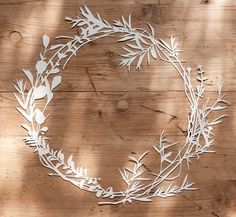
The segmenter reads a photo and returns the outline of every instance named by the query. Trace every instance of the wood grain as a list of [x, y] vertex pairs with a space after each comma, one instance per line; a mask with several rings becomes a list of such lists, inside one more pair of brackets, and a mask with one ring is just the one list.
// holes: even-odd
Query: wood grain
[[[170, 217], [232, 217], [236, 216], [236, 108], [236, 70], [236, 0], [210, 0], [206, 1], [196, 0], [122, 0], [118, 1], [108, 0], [67, 0], [0, 0], [0, 110], [0, 217], [47, 217], [102, 216], [149, 217], [153, 216]], [[218, 78], [223, 78], [225, 91], [231, 104], [226, 112], [229, 116], [222, 125], [218, 126], [215, 132], [216, 137], [215, 146], [216, 153], [203, 156], [199, 160], [195, 160], [189, 171], [191, 179], [200, 190], [192, 192], [186, 192], [167, 200], [157, 199], [151, 203], [135, 203], [118, 207], [98, 206], [94, 195], [81, 191], [57, 178], [47, 176], [48, 170], [42, 167], [33, 150], [23, 144], [24, 131], [18, 126], [23, 120], [15, 110], [16, 102], [12, 94], [12, 81], [22, 76], [19, 72], [20, 67], [33, 69], [41, 48], [41, 37], [46, 32], [51, 38], [61, 34], [76, 34], [76, 30], [69, 30], [69, 24], [63, 21], [64, 17], [77, 15], [83, 3], [98, 12], [109, 21], [116, 19], [122, 15], [132, 14], [133, 25], [146, 28], [147, 21], [153, 25], [159, 37], [167, 39], [172, 35], [176, 36], [184, 51], [183, 57], [193, 69], [199, 61], [204, 66], [209, 77], [207, 85], [208, 95], [214, 98], [214, 92]], [[117, 169], [128, 164], [127, 155], [137, 155], [145, 150], [150, 150], [161, 131], [165, 128], [170, 140], [184, 141], [183, 131], [186, 129], [187, 103], [183, 93], [182, 81], [171, 67], [159, 61], [153, 61], [150, 66], [144, 65], [142, 72], [137, 72], [133, 69], [129, 72], [119, 67], [120, 44], [114, 43], [115, 39], [102, 39], [84, 48], [78, 56], [71, 61], [70, 65], [63, 73], [63, 83], [57, 90], [56, 96], [49, 110], [54, 113], [48, 121], [49, 134], [53, 141], [52, 146], [56, 148], [64, 148], [66, 154], [75, 153], [77, 163], [88, 168], [91, 175], [101, 177], [105, 186], [112, 185], [119, 190], [123, 187]], [[151, 151], [147, 166], [153, 171], [158, 160], [156, 154]], [[128, 103], [128, 110], [124, 112], [117, 111], [117, 104], [120, 99], [125, 99]]]

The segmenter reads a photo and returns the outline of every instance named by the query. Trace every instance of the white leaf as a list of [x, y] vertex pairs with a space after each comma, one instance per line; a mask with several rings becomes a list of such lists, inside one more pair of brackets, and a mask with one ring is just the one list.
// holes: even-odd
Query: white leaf
[[31, 72], [27, 70], [22, 69], [24, 73], [29, 80], [32, 85], [33, 85], [33, 76]]
[[118, 42], [122, 42], [127, 41], [134, 38], [132, 37], [134, 36], [124, 36], [126, 37], [122, 37], [122, 38], [118, 40]]
[[66, 171], [66, 175], [72, 174], [73, 172], [73, 171], [69, 169], [69, 170]]
[[84, 6], [84, 7], [87, 13], [91, 16], [93, 16], [92, 13], [89, 8], [85, 5]]
[[63, 46], [62, 44], [58, 44], [56, 45], [52, 45], [50, 48], [50, 50], [53, 50], [59, 48]]
[[214, 111], [221, 110], [227, 108], [226, 106], [219, 105], [214, 107], [213, 106], [212, 111]]
[[45, 81], [45, 85], [47, 89], [47, 92], [51, 92], [50, 87], [50, 85], [48, 79], [43, 80]]
[[127, 46], [131, 48], [140, 50], [140, 47], [134, 44], [127, 43]]
[[18, 102], [22, 108], [26, 109], [26, 107], [22, 99], [14, 92], [13, 93]]
[[35, 68], [36, 66], [37, 73], [40, 74], [44, 72], [47, 66], [47, 63], [45, 61], [41, 60], [37, 62]]
[[61, 76], [56, 76], [53, 78], [52, 85], [51, 90], [52, 90], [56, 87], [61, 83]]
[[42, 156], [48, 154], [48, 150], [41, 148], [37, 150], [39, 151], [38, 152], [40, 156]]
[[152, 46], [151, 49], [151, 54], [154, 59], [158, 58], [157, 57], [156, 51], [154, 46]]
[[45, 50], [48, 46], [50, 41], [50, 39], [46, 34], [44, 35], [43, 36], [43, 45], [45, 48]]
[[139, 38], [141, 42], [147, 45], [151, 45], [142, 37]]
[[43, 127], [41, 130], [41, 131], [46, 132], [48, 131], [48, 127]]
[[173, 152], [169, 152], [164, 155], [162, 160], [164, 161], [169, 159], [167, 158], [170, 157], [172, 153]]
[[173, 50], [175, 49], [177, 45], [175, 44], [175, 40], [176, 40], [172, 35], [171, 38], [171, 46]]
[[141, 161], [148, 153], [148, 151], [147, 151], [141, 155], [138, 160], [139, 161]]
[[58, 58], [61, 59], [65, 58], [67, 55], [61, 52], [58, 53]]
[[187, 184], [188, 176], [189, 175], [186, 175], [182, 183], [182, 187], [186, 185]]
[[73, 154], [72, 156], [71, 154], [67, 161], [68, 166], [70, 166], [74, 171], [74, 163], [72, 159], [73, 158]]
[[132, 160], [131, 161], [137, 162], [135, 163], [138, 163], [138, 159], [137, 161], [134, 157], [130, 156], [128, 157]]
[[15, 108], [30, 122], [32, 121], [32, 120], [31, 116], [26, 113], [25, 111], [18, 107]]
[[103, 191], [102, 190], [98, 190], [96, 193], [96, 197], [98, 198], [102, 195]]
[[128, 184], [127, 178], [123, 172], [119, 169], [118, 169], [121, 175], [123, 180]]
[[111, 187], [107, 189], [107, 190], [109, 194], [109, 195], [113, 195], [113, 188]]
[[26, 108], [27, 107], [31, 96], [33, 91], [33, 87], [28, 91], [25, 103]]
[[152, 200], [148, 198], [142, 197], [144, 198], [132, 198], [135, 200], [145, 202], [151, 202]]
[[191, 67], [187, 67], [186, 69], [189, 73], [193, 70], [192, 69]]
[[53, 93], [52, 92], [48, 92], [47, 95], [47, 104], [50, 103], [53, 98]]
[[128, 24], [123, 16], [121, 17], [122, 19], [122, 21], [124, 25], [128, 27]]
[[60, 71], [59, 68], [55, 67], [57, 68], [53, 68], [52, 71], [51, 69], [49, 73], [51, 74], [55, 74], [59, 72]]
[[161, 39], [158, 40], [165, 46], [165, 49], [166, 47], [168, 51], [168, 49], [171, 50], [170, 45], [168, 43]]
[[147, 53], [147, 61], [149, 65], [150, 63], [150, 55], [148, 51]]
[[131, 169], [127, 168], [124, 169], [133, 174], [133, 171]]
[[149, 29], [150, 27], [152, 37], [154, 37], [155, 32], [153, 27], [148, 23]]
[[62, 162], [64, 162], [64, 155], [62, 151], [63, 150], [60, 150], [57, 155]]
[[35, 119], [38, 125], [39, 124], [40, 125], [44, 123], [45, 121], [45, 117], [43, 113], [38, 109], [36, 109], [35, 112]]
[[92, 184], [93, 183], [93, 179], [91, 178], [89, 178], [88, 183], [88, 184]]
[[21, 124], [22, 127], [29, 132], [31, 131], [31, 130], [29, 126], [25, 124]]
[[145, 55], [145, 53], [143, 53], [139, 58], [138, 62], [137, 63], [136, 69], [139, 70], [140, 70], [142, 62], [143, 62], [143, 59]]
[[153, 146], [153, 147], [157, 153], [158, 151], [159, 155], [161, 153], [161, 149], [160, 149], [157, 147]]
[[45, 97], [47, 93], [47, 89], [46, 86], [43, 85], [38, 87], [34, 90], [34, 98], [35, 100], [40, 99]]
[[131, 15], [129, 13], [128, 22], [130, 29], [131, 27]]
[[81, 188], [83, 188], [84, 185], [86, 180], [84, 179], [80, 181], [79, 186]]

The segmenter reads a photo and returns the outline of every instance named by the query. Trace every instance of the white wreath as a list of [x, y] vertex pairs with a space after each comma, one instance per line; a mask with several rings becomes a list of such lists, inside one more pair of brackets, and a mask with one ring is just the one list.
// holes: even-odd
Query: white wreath
[[[198, 158], [202, 153], [211, 152], [210, 148], [213, 144], [213, 127], [221, 122], [226, 115], [222, 115], [213, 120], [209, 120], [209, 116], [212, 112], [224, 109], [228, 102], [224, 100], [224, 95], [221, 94], [222, 82], [218, 82], [218, 96], [213, 105], [209, 105], [209, 99], [205, 101], [203, 99], [205, 88], [204, 82], [208, 79], [204, 74], [205, 72], [200, 64], [197, 68], [197, 76], [198, 85], [194, 88], [191, 82], [192, 69], [190, 67], [184, 68], [178, 54], [182, 51], [178, 49], [174, 36], [170, 38], [170, 44], [161, 39], [155, 39], [155, 33], [153, 27], [148, 24], [150, 32], [140, 28], [133, 28], [131, 24], [131, 19], [130, 15], [127, 21], [123, 18], [110, 24], [105, 20], [101, 18], [98, 13], [95, 17], [85, 5], [84, 7], [80, 8], [82, 17], [69, 18], [65, 18], [72, 23], [72, 28], [77, 27], [81, 28], [80, 35], [55, 37], [58, 39], [67, 39], [68, 42], [49, 46], [50, 38], [46, 35], [43, 36], [44, 53], [40, 53], [40, 59], [36, 64], [36, 73], [34, 76], [31, 71], [22, 69], [29, 82], [29, 87], [26, 91], [26, 81], [22, 80], [16, 80], [14, 86], [15, 90], [14, 94], [17, 100], [20, 105], [17, 109], [29, 123], [29, 125], [24, 124], [20, 125], [27, 131], [28, 135], [25, 139], [26, 144], [35, 149], [43, 166], [48, 168], [54, 172], [48, 175], [54, 176], [58, 176], [83, 190], [95, 193], [97, 197], [105, 198], [109, 201], [99, 202], [99, 204], [123, 204], [127, 202], [138, 201], [152, 201], [152, 197], [160, 197], [164, 198], [175, 195], [184, 190], [192, 190], [197, 189], [192, 187], [193, 183], [189, 183], [187, 174], [179, 185], [174, 182], [180, 178], [181, 169], [185, 162], [189, 166], [193, 158]], [[181, 147], [176, 155], [169, 151], [170, 147], [178, 143], [168, 143], [163, 132], [159, 140], [158, 145], [152, 147], [160, 157], [160, 166], [155, 173], [148, 173], [143, 166], [143, 160], [148, 152], [143, 153], [139, 158], [129, 157], [133, 164], [133, 168], [125, 168], [119, 171], [123, 180], [128, 187], [122, 191], [113, 191], [112, 187], [105, 189], [99, 184], [100, 179], [88, 176], [85, 168], [75, 166], [72, 155], [66, 160], [64, 156], [63, 150], [53, 150], [49, 145], [48, 139], [45, 135], [49, 129], [44, 124], [47, 117], [46, 112], [46, 108], [52, 100], [54, 95], [53, 91], [61, 82], [61, 75], [59, 75], [61, 63], [63, 63], [63, 69], [72, 57], [76, 55], [79, 49], [84, 45], [103, 37], [110, 36], [117, 33], [121, 34], [119, 42], [126, 42], [126, 47], [123, 47], [127, 53], [121, 56], [123, 57], [121, 65], [126, 66], [130, 69], [132, 63], [136, 63], [136, 69], [140, 70], [141, 65], [145, 57], [150, 64], [150, 57], [172, 64], [183, 81], [185, 93], [189, 103], [190, 112], [188, 116], [188, 123], [185, 142]], [[41, 101], [44, 106], [39, 108], [37, 101]], [[46, 54], [54, 52], [50, 58], [46, 58]]]

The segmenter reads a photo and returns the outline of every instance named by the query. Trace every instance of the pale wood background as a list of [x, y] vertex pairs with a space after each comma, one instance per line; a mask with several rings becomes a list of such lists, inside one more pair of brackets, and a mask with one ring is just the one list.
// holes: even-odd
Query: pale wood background
[[[0, 0], [0, 217], [35, 217], [39, 216], [50, 217], [124, 216], [131, 217], [153, 216], [168, 217], [236, 217], [236, 112], [235, 108], [236, 74], [236, 0], [116, 0], [30, 0]], [[137, 203], [121, 206], [98, 206], [96, 196], [81, 191], [57, 178], [47, 176], [48, 170], [42, 167], [32, 149], [24, 145], [22, 138], [25, 132], [18, 126], [23, 120], [15, 110], [16, 103], [12, 94], [12, 81], [22, 76], [19, 72], [20, 67], [33, 69], [41, 47], [41, 37], [45, 33], [52, 37], [62, 34], [76, 34], [76, 30], [70, 30], [69, 24], [63, 21], [64, 17], [78, 15], [78, 8], [85, 4], [111, 22], [122, 15], [126, 17], [131, 13], [134, 26], [144, 27], [147, 22], [152, 24], [160, 37], [167, 39], [171, 34], [175, 35], [184, 51], [183, 56], [193, 68], [198, 62], [204, 65], [209, 77], [208, 86], [209, 94], [214, 96], [212, 92], [216, 87], [217, 78], [224, 77], [224, 88], [232, 105], [226, 110], [229, 117], [215, 130], [216, 138], [215, 147], [216, 153], [203, 156], [199, 160], [195, 160], [190, 170], [190, 180], [195, 182], [199, 190], [192, 192], [186, 192], [167, 200], [156, 199], [153, 203]], [[63, 73], [63, 81], [50, 108], [54, 113], [48, 124], [55, 148], [64, 148], [66, 153], [75, 153], [77, 163], [89, 168], [89, 174], [103, 178], [103, 185], [112, 185], [117, 188], [122, 188], [117, 169], [127, 164], [127, 156], [139, 154], [149, 149], [164, 128], [172, 140], [180, 140], [184, 139], [182, 130], [186, 130], [187, 105], [182, 90], [182, 84], [180, 79], [171, 67], [158, 61], [152, 62], [151, 66], [144, 66], [142, 72], [127, 71], [119, 67], [119, 45], [114, 45], [115, 40], [103, 39], [84, 48], [82, 53], [72, 60], [69, 67]], [[117, 104], [120, 98], [127, 100], [129, 107], [126, 112], [117, 112]], [[150, 169], [158, 161], [157, 156], [151, 152], [149, 159]], [[171, 115], [178, 117], [173, 119]]]

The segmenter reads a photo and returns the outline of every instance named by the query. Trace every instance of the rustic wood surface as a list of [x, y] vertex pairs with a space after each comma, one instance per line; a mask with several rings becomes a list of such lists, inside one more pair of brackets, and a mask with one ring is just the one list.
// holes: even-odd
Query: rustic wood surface
[[[144, 216], [177, 217], [236, 217], [236, 97], [236, 0], [230, 0], [81, 0], [0, 0], [0, 170], [0, 217], [7, 217], [64, 217], [111, 216], [140, 217]], [[23, 143], [24, 132], [18, 125], [24, 121], [15, 110], [16, 102], [12, 94], [12, 81], [22, 75], [18, 72], [20, 67], [32, 69], [41, 48], [41, 37], [45, 33], [52, 37], [62, 34], [76, 34], [76, 30], [70, 30], [69, 24], [63, 21], [64, 17], [77, 15], [83, 3], [98, 12], [109, 21], [130, 13], [135, 26], [145, 27], [147, 22], [151, 23], [160, 37], [167, 39], [172, 34], [176, 37], [184, 51], [183, 56], [192, 68], [199, 62], [203, 64], [209, 77], [207, 94], [214, 96], [212, 92], [216, 88], [217, 78], [221, 77], [225, 80], [223, 89], [227, 94], [231, 104], [226, 113], [230, 116], [216, 130], [215, 154], [207, 154], [194, 162], [189, 171], [191, 179], [200, 190], [192, 192], [185, 192], [167, 200], [157, 199], [151, 203], [137, 203], [121, 206], [98, 206], [96, 197], [92, 194], [80, 191], [73, 186], [59, 179], [47, 176], [48, 170], [42, 167], [34, 151]], [[75, 58], [71, 61], [70, 65], [63, 73], [63, 83], [57, 90], [56, 96], [50, 108], [54, 113], [48, 122], [50, 137], [54, 140], [53, 147], [63, 148], [67, 154], [74, 152], [78, 164], [89, 168], [90, 174], [102, 178], [105, 186], [112, 185], [118, 189], [122, 188], [121, 181], [116, 168], [124, 167], [128, 163], [127, 156], [139, 154], [153, 145], [164, 128], [172, 140], [183, 140], [186, 127], [187, 103], [183, 93], [182, 81], [171, 67], [159, 61], [153, 61], [151, 66], [144, 66], [142, 72], [127, 71], [119, 67], [119, 45], [114, 44], [115, 40], [103, 39], [88, 46]], [[128, 109], [125, 113], [116, 109], [120, 99], [128, 101]], [[156, 154], [150, 153], [148, 165], [151, 169], [158, 160]]]

